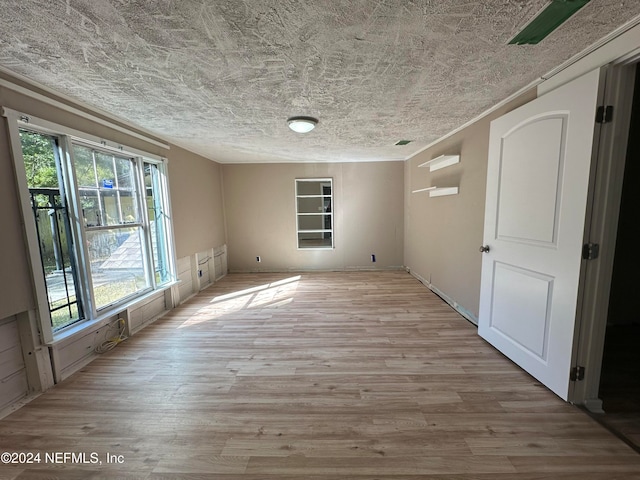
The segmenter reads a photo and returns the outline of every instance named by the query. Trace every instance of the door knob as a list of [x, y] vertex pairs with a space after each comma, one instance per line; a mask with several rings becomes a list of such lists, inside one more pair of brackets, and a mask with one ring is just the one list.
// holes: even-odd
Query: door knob
[[486, 253], [490, 252], [490, 245], [480, 246], [479, 251], [482, 253]]

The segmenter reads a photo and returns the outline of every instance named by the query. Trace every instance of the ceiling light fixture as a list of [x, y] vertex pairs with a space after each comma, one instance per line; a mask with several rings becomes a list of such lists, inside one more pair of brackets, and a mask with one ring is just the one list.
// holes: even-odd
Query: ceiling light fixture
[[287, 119], [287, 122], [290, 129], [297, 133], [307, 133], [314, 129], [318, 122], [319, 121], [315, 118], [307, 116], [295, 116]]

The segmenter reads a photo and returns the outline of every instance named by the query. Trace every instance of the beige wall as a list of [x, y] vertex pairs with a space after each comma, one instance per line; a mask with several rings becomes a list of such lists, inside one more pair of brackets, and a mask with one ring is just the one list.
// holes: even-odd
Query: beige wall
[[[336, 270], [355, 268], [390, 268], [403, 266], [403, 199], [404, 175], [402, 162], [373, 162], [369, 163], [223, 165], [224, 199], [227, 223], [230, 271], [291, 270], [301, 269]], [[296, 239], [295, 178], [334, 178], [334, 218], [335, 248], [331, 250], [298, 250]], [[376, 263], [371, 263], [370, 254], [376, 254]], [[256, 263], [256, 256], [261, 256], [262, 263]]]
[[[175, 146], [169, 150], [91, 121], [0, 85], [0, 106], [6, 107], [102, 138], [168, 158], [170, 193], [174, 218], [174, 230], [178, 257], [192, 255], [199, 251], [224, 244], [225, 238], [219, 164]], [[0, 243], [0, 319], [34, 308], [35, 301], [32, 291], [30, 269], [23, 239], [22, 217], [20, 213], [6, 123], [2, 117], [0, 121], [0, 209], [0, 224], [3, 228]], [[24, 83], [1, 72], [0, 78], [27, 87]], [[86, 111], [83, 107], [69, 103], [65, 99], [46, 94], [51, 98]], [[31, 90], [41, 94], [47, 93], [36, 89]]]
[[215, 247], [221, 246], [226, 243], [225, 238], [224, 215], [222, 197], [221, 168], [220, 164], [204, 158], [179, 147], [172, 145], [169, 154], [169, 178], [174, 230], [176, 245], [176, 257], [180, 258]]
[[[495, 112], [417, 155], [405, 163], [405, 250], [404, 263], [413, 273], [422, 278], [474, 317], [478, 318], [480, 288], [481, 256], [478, 249], [482, 243], [483, 236], [484, 214], [490, 121], [535, 98], [535, 90], [532, 90]], [[419, 168], [418, 165], [443, 154], [461, 154], [460, 163], [431, 173], [428, 167]], [[459, 186], [459, 195], [430, 198], [428, 192], [411, 193], [411, 191], [432, 185], [440, 187]]]

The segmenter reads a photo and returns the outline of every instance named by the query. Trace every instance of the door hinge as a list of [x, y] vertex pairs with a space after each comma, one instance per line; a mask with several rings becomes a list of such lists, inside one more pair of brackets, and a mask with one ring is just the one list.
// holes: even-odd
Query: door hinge
[[598, 258], [599, 254], [599, 244], [592, 243], [588, 243], [583, 245], [582, 252], [582, 258], [586, 260], [593, 260]]
[[570, 376], [570, 380], [573, 381], [581, 381], [584, 379], [585, 373], [585, 367], [581, 366], [576, 366], [571, 369]]
[[596, 114], [596, 123], [602, 124], [611, 122], [613, 117], [613, 105], [608, 105], [606, 106], [598, 106]]

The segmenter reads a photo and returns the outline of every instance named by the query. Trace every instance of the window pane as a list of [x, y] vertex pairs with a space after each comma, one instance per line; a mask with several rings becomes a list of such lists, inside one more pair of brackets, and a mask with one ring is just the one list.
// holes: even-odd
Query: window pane
[[152, 254], [153, 258], [155, 279], [157, 284], [162, 284], [167, 282], [171, 279], [169, 267], [166, 228], [166, 220], [162, 202], [161, 177], [161, 173], [157, 165], [153, 164], [145, 163], [144, 168], [145, 176], [144, 180], [146, 193], [146, 202], [150, 224], [149, 227], [152, 243]]
[[135, 163], [133, 159], [115, 157], [115, 161], [117, 173], [117, 187], [119, 194], [121, 217], [122, 224], [137, 223], [141, 221], [138, 208], [138, 198], [136, 194], [135, 173]]
[[87, 232], [87, 239], [91, 264], [91, 275], [97, 309], [103, 308], [137, 292], [149, 287], [145, 274], [142, 235], [142, 229], [138, 227], [118, 228]]
[[324, 181], [308, 181], [305, 180], [297, 182], [297, 195], [331, 195], [331, 183]]
[[59, 330], [76, 322], [81, 319], [78, 309], [78, 305], [75, 301], [75, 291], [74, 294], [69, 298], [75, 302], [70, 304], [65, 297], [52, 302], [50, 300], [51, 320], [52, 328], [54, 332]]
[[297, 201], [298, 213], [319, 213], [323, 212], [325, 204], [322, 197], [298, 197]]
[[102, 226], [102, 216], [98, 192], [98, 189], [92, 189], [80, 188], [80, 203], [84, 220], [84, 225], [88, 227]]
[[332, 236], [331, 232], [298, 232], [298, 244], [299, 248], [332, 248]]
[[63, 198], [60, 186], [61, 171], [58, 162], [56, 138], [48, 135], [21, 130], [20, 135], [25, 169], [36, 226], [40, 256], [43, 266], [52, 330], [55, 331], [74, 323], [83, 318], [81, 302], [76, 293], [77, 273], [67, 207], [67, 203]]
[[109, 225], [107, 226], [117, 225], [121, 223], [120, 221], [118, 204], [117, 191], [106, 191], [102, 191], [100, 192], [102, 208], [101, 209], [104, 214], [104, 221], [103, 225]]
[[331, 219], [331, 215], [330, 214], [326, 215], [298, 215], [298, 231], [313, 230], [331, 230], [332, 226]]
[[[66, 209], [60, 207], [53, 216], [49, 210], [48, 220], [50, 231], [53, 235], [52, 241], [54, 242], [53, 249], [55, 256], [56, 269], [52, 270], [45, 268], [47, 290], [53, 331], [58, 330], [75, 322], [83, 317], [81, 303], [76, 290], [76, 279], [75, 260], [73, 256], [73, 241], [70, 237], [70, 231]], [[47, 236], [46, 227], [41, 224], [40, 231], [41, 242]]]
[[117, 178], [117, 185], [119, 189], [124, 190], [134, 190], [134, 177], [133, 162], [131, 159], [115, 157], [116, 168]]
[[135, 192], [126, 191], [122, 191], [120, 194], [121, 209], [122, 215], [122, 220], [123, 224], [134, 223], [139, 223], [140, 219], [138, 215], [138, 208], [137, 197], [135, 196]]
[[79, 188], [80, 187], [97, 187], [97, 183], [95, 175], [93, 157], [93, 153], [91, 149], [81, 146], [73, 145], [75, 164], [75, 171]]
[[105, 154], [94, 150], [96, 170], [98, 179], [98, 186], [102, 188], [116, 188], [116, 178], [114, 170], [114, 160], [112, 155]]

